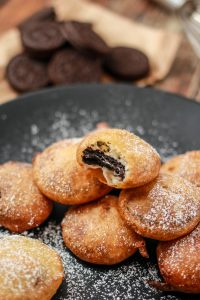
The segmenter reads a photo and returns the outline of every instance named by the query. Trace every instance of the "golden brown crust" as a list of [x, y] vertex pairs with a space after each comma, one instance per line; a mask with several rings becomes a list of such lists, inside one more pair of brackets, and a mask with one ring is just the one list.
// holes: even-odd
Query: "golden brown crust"
[[[164, 290], [171, 290], [183, 292], [188, 293], [200, 293], [200, 223], [191, 233], [184, 237], [173, 241], [165, 242], [159, 242], [157, 249], [157, 255], [159, 268], [162, 275], [165, 281], [164, 286]], [[162, 286], [157, 286], [158, 288], [163, 289]]]
[[[94, 132], [85, 137], [80, 144], [77, 150], [77, 161], [82, 166], [86, 166], [93, 170], [94, 174], [103, 182], [113, 187], [122, 189], [140, 186], [154, 179], [158, 175], [160, 167], [160, 159], [158, 154], [154, 148], [137, 136], [125, 130], [117, 129], [102, 129], [102, 130]], [[87, 150], [98, 151], [112, 158], [110, 159], [115, 159], [118, 164], [120, 163], [120, 167], [114, 171], [108, 167], [102, 167], [97, 164], [86, 161], [85, 154]], [[119, 171], [125, 173], [120, 176]]]
[[41, 193], [33, 181], [33, 177], [32, 166], [29, 164], [18, 162], [8, 162], [0, 166], [0, 224], [7, 228], [11, 231], [19, 233], [30, 229], [38, 226], [46, 220], [50, 214], [52, 210], [53, 206], [52, 202], [43, 195]]
[[199, 187], [200, 187], [200, 151], [191, 151], [189, 152], [184, 153], [186, 154], [179, 155], [172, 158], [162, 165], [161, 170], [162, 172], [167, 173], [174, 174], [182, 177], [188, 180]]
[[188, 233], [193, 230], [196, 225], [200, 222], [200, 192], [198, 188], [188, 181], [178, 176], [167, 174], [160, 174], [154, 181], [144, 186], [135, 189], [123, 190], [120, 195], [119, 200], [119, 210], [122, 216], [125, 220], [137, 233], [142, 235], [142, 236], [158, 240], [170, 240], [175, 239]]
[[41, 242], [40, 241], [20, 236], [13, 235], [15, 236], [6, 236], [0, 237], [0, 299], [9, 300], [50, 300], [56, 292], [63, 280], [64, 274], [62, 263], [60, 257], [57, 252]]
[[148, 257], [145, 246], [145, 241], [129, 228], [121, 218], [118, 212], [117, 205], [118, 198], [114, 196], [109, 195], [102, 198], [102, 199], [92, 203], [80, 206], [70, 208], [63, 219], [62, 226], [62, 233], [65, 244], [76, 256], [85, 261], [96, 264], [112, 265], [121, 262], [135, 253], [139, 249], [141, 254], [146, 257]]
[[112, 189], [101, 182], [94, 176], [92, 171], [83, 167], [79, 166], [76, 160], [76, 152], [79, 140], [63, 140], [53, 144], [35, 157], [33, 164], [34, 179], [41, 192], [51, 199], [64, 204], [80, 204], [92, 201], [108, 193]]

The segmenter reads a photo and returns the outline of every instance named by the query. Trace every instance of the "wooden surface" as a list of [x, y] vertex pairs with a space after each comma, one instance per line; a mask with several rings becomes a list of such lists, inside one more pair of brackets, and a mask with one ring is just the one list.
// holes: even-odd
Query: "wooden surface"
[[[101, 4], [110, 9], [129, 18], [137, 21], [140, 23], [157, 28], [163, 28], [178, 32], [183, 35], [183, 38], [173, 66], [170, 72], [166, 78], [160, 82], [156, 84], [156, 88], [184, 95], [188, 97], [193, 97], [200, 102], [200, 92], [199, 88], [200, 68], [198, 65], [199, 60], [196, 56], [187, 40], [181, 31], [181, 28], [179, 22], [176, 17], [170, 14], [166, 11], [162, 9], [151, 0], [90, 0], [90, 1]], [[49, 0], [14, 0], [2, 1], [0, 0], [0, 34], [6, 31], [6, 30], [15, 26], [26, 17], [49, 3]]]

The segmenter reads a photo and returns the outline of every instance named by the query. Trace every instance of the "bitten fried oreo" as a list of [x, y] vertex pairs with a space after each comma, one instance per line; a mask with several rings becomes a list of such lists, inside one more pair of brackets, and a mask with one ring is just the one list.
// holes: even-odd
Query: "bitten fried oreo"
[[99, 60], [80, 53], [73, 49], [65, 49], [61, 50], [55, 54], [49, 64], [48, 71], [49, 77], [53, 83], [57, 85], [61, 84], [82, 83], [96, 82], [100, 81], [101, 76], [102, 72], [101, 67]]
[[60, 257], [55, 250], [52, 249], [38, 240], [15, 235], [11, 236], [6, 236], [0, 237], [0, 300], [39, 300], [37, 299], [45, 300], [50, 300], [56, 292], [62, 282], [64, 275], [62, 263]]
[[80, 166], [79, 165], [76, 160], [76, 151], [80, 141], [76, 139], [74, 140], [64, 140], [56, 143], [47, 148], [36, 156], [33, 162], [34, 179], [41, 192], [51, 199], [64, 204], [79, 204], [88, 202], [96, 199], [108, 193], [112, 189], [101, 182], [93, 175], [93, 171]]
[[77, 160], [81, 166], [86, 166], [90, 169], [92, 169], [95, 175], [101, 181], [112, 187], [125, 189], [142, 185], [154, 179], [158, 175], [160, 167], [160, 159], [158, 154], [154, 148], [139, 137], [125, 130], [117, 129], [103, 129], [92, 133], [85, 137], [80, 144], [77, 150]]
[[118, 212], [117, 205], [118, 198], [114, 196], [109, 195], [93, 203], [87, 204], [80, 206], [70, 208], [67, 212], [62, 222], [62, 233], [65, 244], [73, 253], [81, 259], [90, 263], [107, 265], [116, 264], [124, 260], [134, 254], [138, 249], [143, 256], [148, 257], [145, 246], [145, 241], [130, 229], [121, 218]]
[[98, 34], [93, 31], [92, 27], [87, 24], [76, 21], [68, 21], [63, 24], [62, 28], [62, 32], [67, 41], [76, 48], [82, 50], [99, 54], [104, 55], [109, 52], [109, 48], [105, 42]]
[[182, 236], [191, 232], [200, 221], [200, 192], [198, 188], [188, 181], [178, 176], [166, 174], [160, 174], [154, 181], [135, 189], [124, 190], [120, 193], [119, 202], [119, 210], [121, 215], [128, 224], [139, 234], [145, 237], [163, 241], [172, 240]]
[[184, 153], [186, 154], [179, 155], [172, 158], [162, 165], [161, 170], [161, 172], [174, 174], [182, 177], [190, 181], [200, 187], [200, 151], [191, 151], [189, 152]]
[[42, 223], [47, 219], [51, 212], [53, 207], [52, 202], [42, 195], [33, 181], [32, 166], [29, 164], [18, 162], [8, 162], [0, 166], [0, 224], [11, 231], [16, 232], [22, 232], [38, 226]]
[[11, 86], [15, 89], [20, 92], [25, 92], [34, 90], [47, 86], [49, 81], [47, 73], [47, 69], [45, 64], [41, 62], [39, 62], [29, 57], [25, 54], [20, 54], [12, 58], [7, 67], [6, 72], [6, 76]]
[[143, 78], [147, 76], [150, 70], [149, 60], [148, 59], [146, 55], [142, 52], [136, 49], [125, 47], [114, 47], [116, 48], [112, 48], [105, 58], [105, 60], [104, 65], [106, 69], [114, 75], [120, 78], [130, 80], [137, 80]]
[[200, 223], [191, 233], [186, 236], [173, 241], [165, 242], [160, 242], [157, 248], [157, 255], [159, 268], [162, 275], [166, 283], [156, 282], [152, 282], [153, 286], [165, 291], [176, 291], [188, 293], [200, 293]]
[[21, 35], [22, 43], [27, 52], [34, 57], [39, 58], [46, 58], [50, 56], [54, 51], [58, 49], [66, 43], [65, 39], [62, 34], [60, 28], [60, 24], [52, 21], [52, 22], [48, 21], [50, 22], [35, 22], [28, 25], [30, 26], [24, 27], [22, 28]]

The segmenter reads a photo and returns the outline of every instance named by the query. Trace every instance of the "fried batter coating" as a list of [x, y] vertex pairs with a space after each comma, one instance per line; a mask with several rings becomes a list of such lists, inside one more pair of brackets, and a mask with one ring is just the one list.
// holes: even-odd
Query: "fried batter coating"
[[0, 299], [5, 300], [50, 300], [56, 292], [62, 282], [64, 276], [62, 263], [60, 258], [56, 251], [41, 242], [37, 240], [20, 236], [14, 235], [12, 236], [6, 236], [0, 237]]
[[33, 172], [32, 167], [30, 164], [19, 162], [8, 162], [0, 165], [0, 224], [8, 229], [13, 232], [22, 232], [38, 226], [46, 220], [49, 216], [52, 211], [53, 206], [52, 202], [43, 195], [41, 193], [35, 184], [33, 180]]
[[159, 242], [157, 249], [157, 255], [159, 268], [162, 275], [166, 283], [154, 282], [153, 285], [158, 288], [167, 291], [176, 291], [188, 293], [200, 293], [200, 223], [191, 233], [183, 237], [173, 241], [165, 242]]
[[91, 263], [109, 265], [116, 264], [124, 260], [134, 254], [138, 249], [143, 256], [148, 257], [145, 246], [145, 241], [127, 226], [120, 216], [118, 211], [117, 204], [118, 198], [114, 196], [108, 195], [98, 201], [80, 206], [70, 208], [66, 214], [62, 222], [62, 233], [65, 244], [76, 256], [83, 260]]
[[34, 179], [41, 192], [54, 201], [64, 204], [81, 204], [95, 200], [108, 193], [112, 189], [101, 182], [94, 176], [92, 171], [79, 165], [76, 160], [76, 152], [80, 139], [75, 139], [73, 140], [62, 140], [53, 144], [47, 148], [41, 153], [37, 154], [33, 161]]
[[160, 174], [153, 182], [135, 189], [124, 190], [120, 193], [119, 202], [119, 211], [126, 222], [139, 234], [145, 237], [163, 241], [172, 240], [191, 232], [200, 221], [200, 192], [198, 188], [188, 181], [178, 176], [167, 174]]
[[172, 158], [162, 165], [161, 170], [162, 172], [167, 173], [174, 174], [182, 177], [186, 179], [200, 187], [200, 151], [192, 151], [188, 152], [184, 153], [186, 154], [179, 155]]

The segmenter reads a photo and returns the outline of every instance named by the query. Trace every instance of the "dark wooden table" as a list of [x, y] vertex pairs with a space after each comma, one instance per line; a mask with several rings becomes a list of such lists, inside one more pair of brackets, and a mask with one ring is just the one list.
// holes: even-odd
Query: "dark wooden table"
[[[181, 30], [181, 27], [177, 18], [150, 0], [89, 0], [98, 3], [112, 10], [129, 18], [149, 26], [166, 29], [174, 31], [179, 31], [183, 36], [182, 41], [172, 68], [170, 72], [165, 79], [155, 85], [156, 88], [184, 95], [188, 97], [192, 97], [199, 101], [200, 101], [200, 90], [199, 86], [200, 70], [198, 66], [199, 61], [193, 50]], [[12, 0], [4, 1], [0, 0], [0, 34], [12, 27], [16, 26], [20, 21], [45, 5], [48, 5], [49, 0]]]

